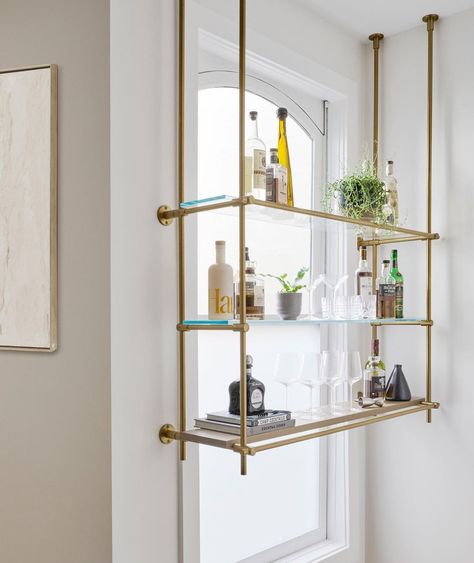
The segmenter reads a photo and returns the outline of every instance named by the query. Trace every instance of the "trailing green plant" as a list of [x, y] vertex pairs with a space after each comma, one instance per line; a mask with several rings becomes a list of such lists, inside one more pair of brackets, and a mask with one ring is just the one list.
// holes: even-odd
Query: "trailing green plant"
[[370, 218], [378, 222], [384, 222], [384, 216], [382, 210], [385, 200], [385, 195], [384, 184], [373, 172], [373, 167], [370, 161], [365, 160], [362, 165], [351, 174], [330, 184], [326, 187], [323, 199], [323, 209], [328, 212], [333, 212], [333, 206], [335, 201], [341, 213], [349, 217], [357, 219], [366, 218]]
[[282, 287], [281, 293], [296, 293], [307, 286], [301, 283], [309, 269], [308, 267], [302, 267], [297, 273], [295, 278], [293, 282], [289, 282], [287, 272], [281, 275], [263, 274], [264, 276], [273, 278], [279, 281]]

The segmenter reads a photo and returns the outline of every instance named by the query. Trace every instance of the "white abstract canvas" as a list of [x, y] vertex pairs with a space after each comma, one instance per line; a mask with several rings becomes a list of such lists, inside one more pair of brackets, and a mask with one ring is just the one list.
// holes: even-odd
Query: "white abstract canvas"
[[0, 347], [27, 349], [54, 349], [56, 345], [56, 284], [55, 280], [56, 258], [55, 250], [56, 220], [55, 152], [56, 148], [55, 135], [55, 68], [49, 67], [0, 72]]

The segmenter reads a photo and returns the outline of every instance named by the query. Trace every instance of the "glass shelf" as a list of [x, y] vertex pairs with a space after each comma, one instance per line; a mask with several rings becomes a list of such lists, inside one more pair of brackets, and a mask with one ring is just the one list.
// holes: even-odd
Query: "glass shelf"
[[163, 219], [170, 219], [180, 216], [184, 216], [200, 212], [213, 212], [230, 216], [237, 217], [239, 206], [246, 205], [246, 220], [276, 223], [285, 226], [304, 228], [312, 228], [319, 231], [340, 233], [343, 225], [367, 241], [384, 241], [388, 242], [392, 239], [397, 242], [434, 239], [440, 238], [437, 233], [428, 233], [399, 226], [383, 225], [364, 219], [355, 219], [339, 215], [331, 214], [316, 210], [293, 207], [259, 200], [250, 195], [241, 199], [225, 194], [201, 199], [188, 201], [180, 204], [180, 208], [176, 210], [166, 210], [162, 212]]
[[[258, 325], [263, 326], [279, 325], [292, 326], [318, 325], [335, 324], [362, 325], [377, 324], [377, 326], [390, 325], [422, 325], [431, 324], [421, 317], [409, 317], [401, 319], [379, 319], [375, 318], [369, 319], [338, 319], [340, 318], [329, 319], [311, 318], [307, 316], [303, 316], [296, 320], [283, 320], [277, 316], [268, 315], [262, 320], [247, 320], [248, 324], [253, 327]], [[231, 327], [239, 324], [239, 319], [223, 320], [210, 320], [203, 317], [195, 319], [187, 319], [183, 321], [182, 326], [192, 329], [198, 327]]]

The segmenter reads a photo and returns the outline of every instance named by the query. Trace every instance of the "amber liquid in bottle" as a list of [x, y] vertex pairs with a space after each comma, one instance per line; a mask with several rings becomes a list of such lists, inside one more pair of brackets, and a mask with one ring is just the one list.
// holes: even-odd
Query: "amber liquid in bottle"
[[286, 132], [286, 120], [288, 113], [287, 108], [278, 108], [277, 113], [279, 121], [278, 155], [279, 163], [287, 169], [287, 197], [289, 206], [294, 206], [294, 200], [291, 168], [287, 137]]

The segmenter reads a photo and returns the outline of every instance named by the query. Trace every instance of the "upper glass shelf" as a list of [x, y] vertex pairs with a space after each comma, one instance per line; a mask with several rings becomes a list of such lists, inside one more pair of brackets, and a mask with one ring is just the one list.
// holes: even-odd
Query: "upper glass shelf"
[[163, 221], [200, 212], [214, 212], [237, 217], [239, 206], [246, 205], [246, 220], [264, 221], [289, 226], [314, 229], [327, 232], [338, 232], [342, 225], [356, 232], [365, 241], [396, 242], [435, 239], [439, 238], [438, 233], [429, 233], [397, 226], [378, 224], [368, 220], [358, 219], [327, 213], [321, 211], [288, 206], [259, 200], [250, 195], [240, 199], [226, 194], [181, 203], [179, 209], [160, 208], [159, 217]]
[[[261, 320], [252, 320], [248, 319], [247, 323], [252, 326], [264, 326], [275, 325], [296, 326], [315, 325], [338, 324], [346, 324], [357, 325], [361, 324], [390, 325], [421, 325], [432, 324], [420, 317], [411, 317], [400, 319], [380, 319], [374, 318], [352, 319], [346, 319], [336, 318], [324, 319], [306, 316], [304, 315], [296, 320], [283, 320], [279, 317], [275, 315], [270, 315]], [[229, 327], [240, 324], [238, 319], [224, 320], [210, 320], [204, 317], [199, 317], [195, 319], [187, 319], [183, 321], [182, 326], [191, 328], [208, 327]]]

